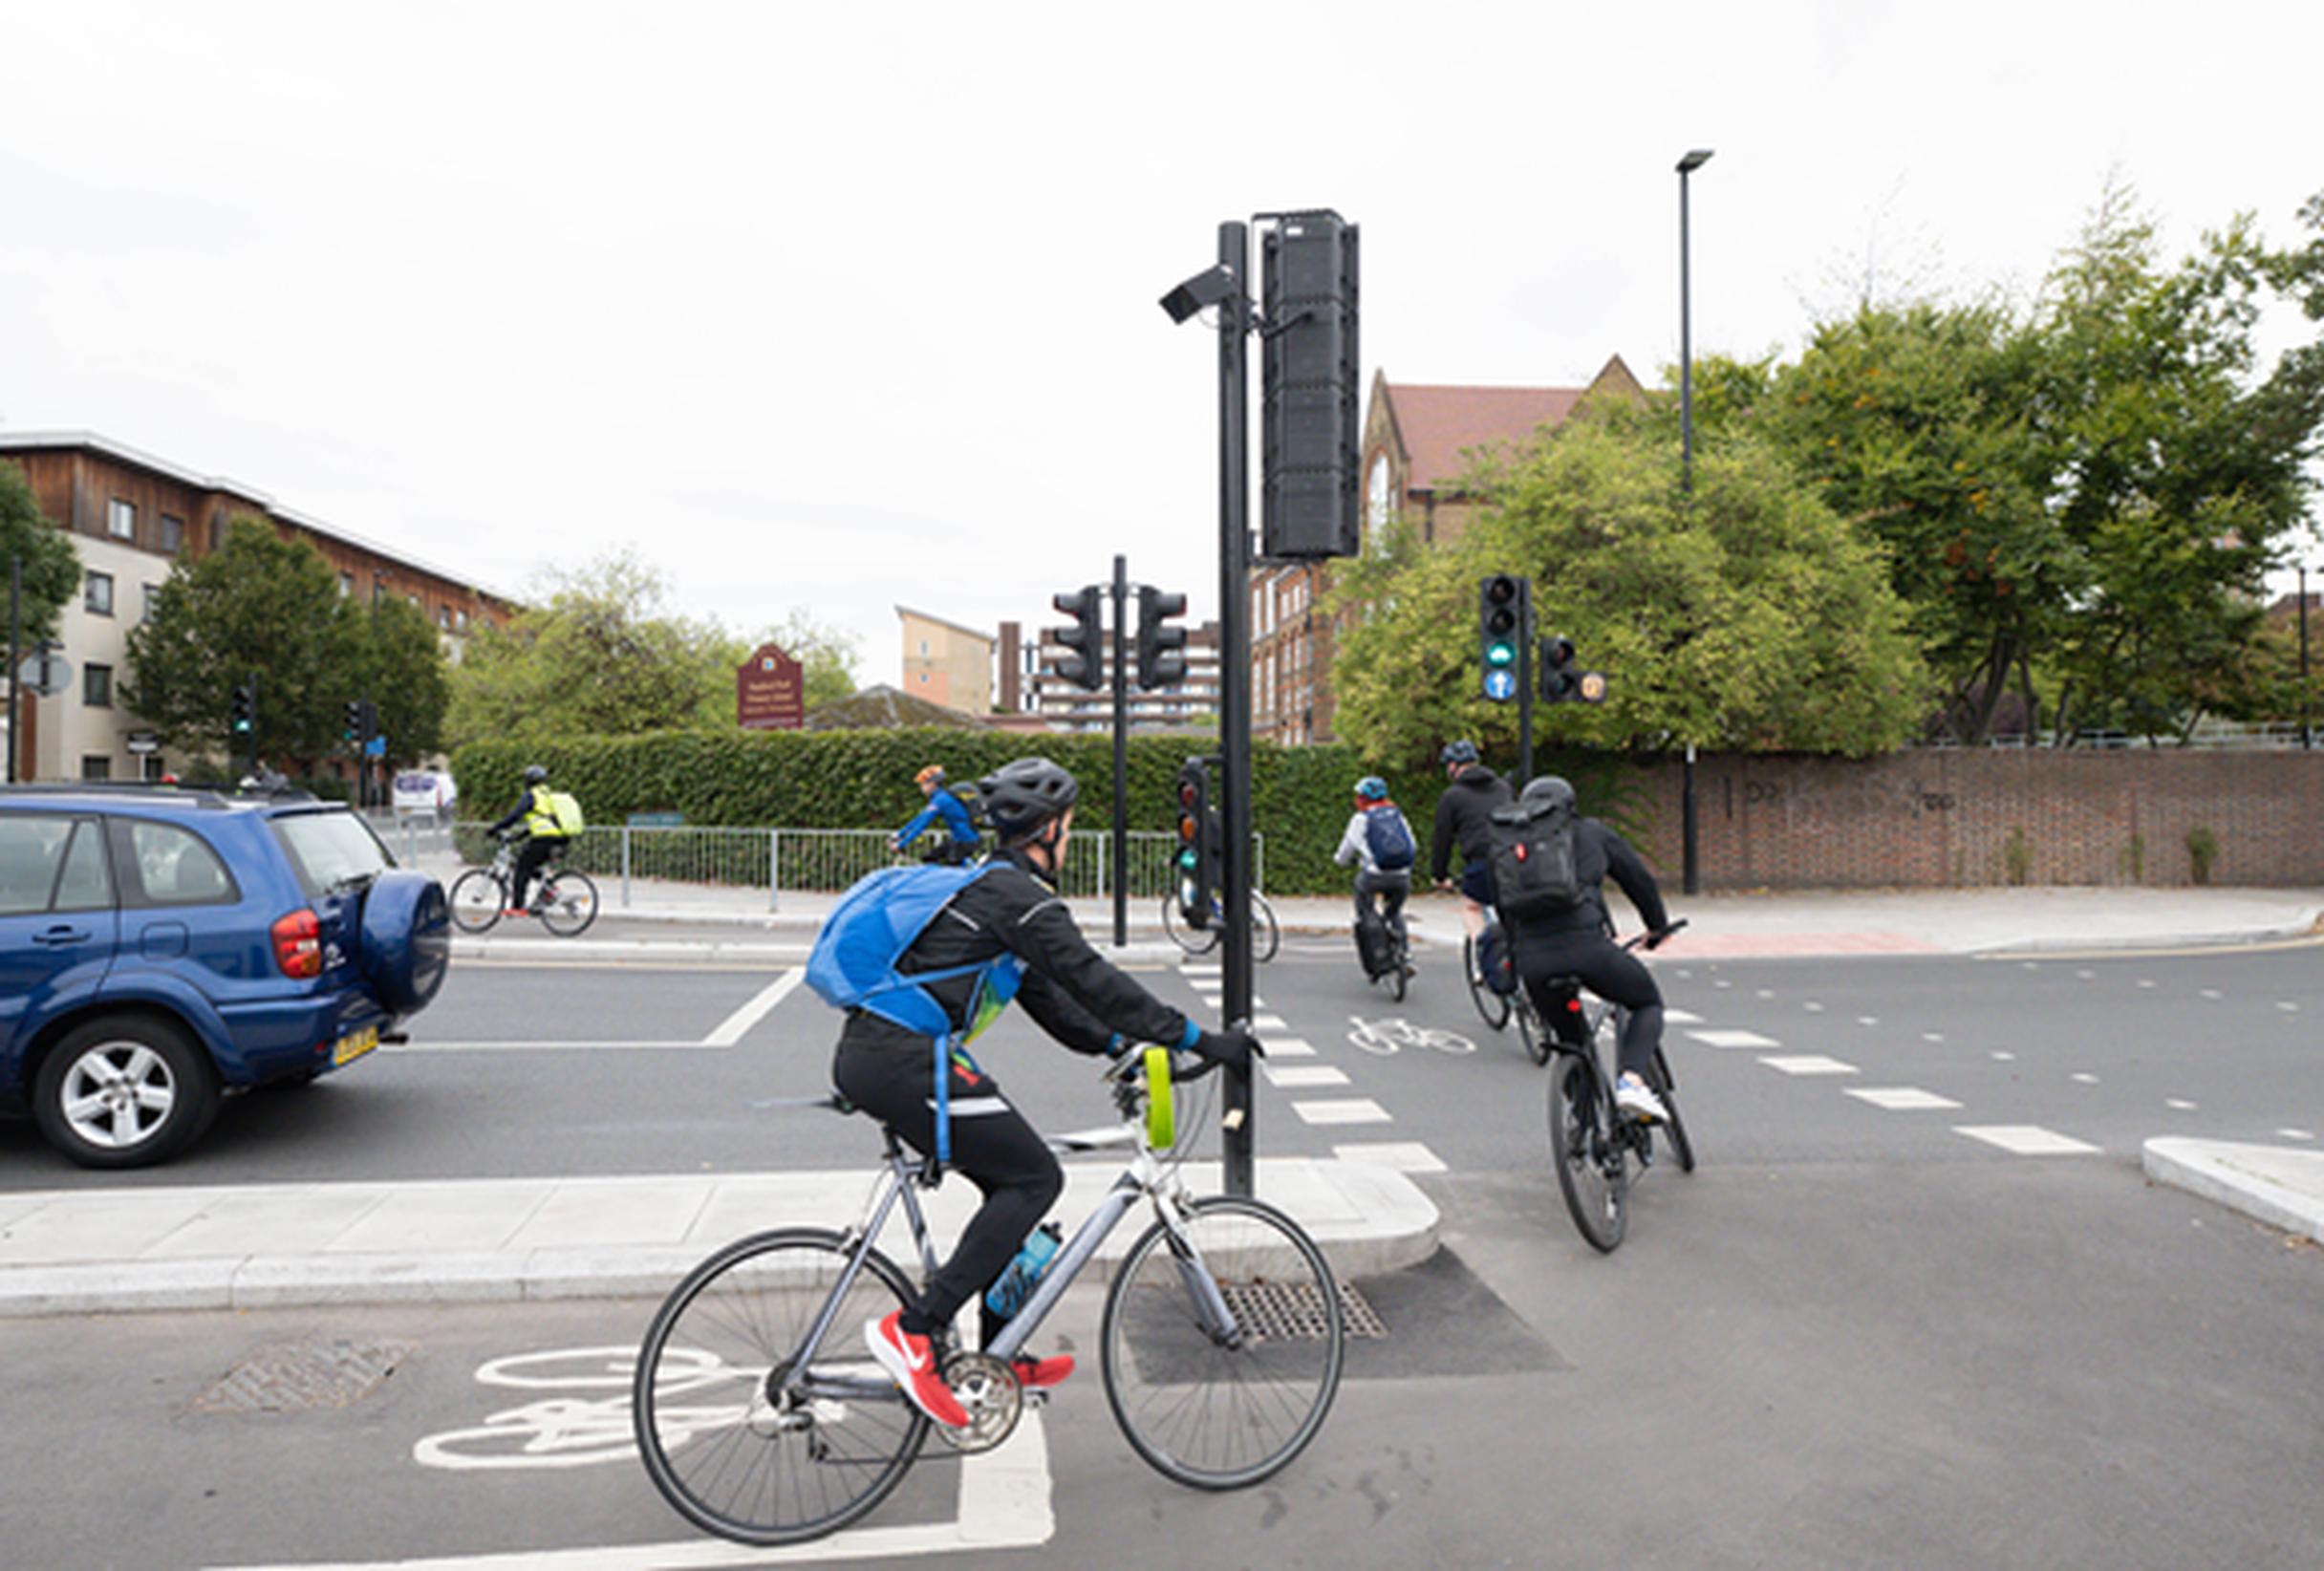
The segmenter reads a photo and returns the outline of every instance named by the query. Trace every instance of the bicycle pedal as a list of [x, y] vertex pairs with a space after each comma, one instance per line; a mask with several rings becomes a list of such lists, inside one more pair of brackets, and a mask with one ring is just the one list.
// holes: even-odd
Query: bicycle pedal
[[1044, 1407], [1053, 1393], [1047, 1388], [1027, 1388], [1022, 1389], [1022, 1396], [1024, 1406], [1031, 1408]]

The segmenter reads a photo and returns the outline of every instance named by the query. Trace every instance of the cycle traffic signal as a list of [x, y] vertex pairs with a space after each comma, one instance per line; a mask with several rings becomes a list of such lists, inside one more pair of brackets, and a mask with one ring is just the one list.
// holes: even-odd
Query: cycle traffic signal
[[1053, 595], [1053, 608], [1074, 618], [1072, 626], [1051, 630], [1049, 637], [1065, 651], [1053, 658], [1052, 667], [1060, 678], [1093, 692], [1105, 685], [1102, 654], [1102, 586], [1093, 585]]
[[1604, 701], [1607, 695], [1607, 678], [1601, 672], [1581, 670], [1575, 645], [1570, 638], [1560, 635], [1542, 637], [1539, 644], [1540, 692], [1543, 700], [1554, 702], [1576, 701], [1596, 703]]
[[257, 684], [254, 680], [238, 684], [232, 689], [230, 711], [230, 730], [235, 737], [247, 737], [253, 734], [257, 709]]
[[1527, 596], [1527, 580], [1506, 573], [1496, 573], [1481, 580], [1479, 590], [1479, 630], [1483, 693], [1492, 701], [1507, 701], [1517, 695], [1518, 663]]
[[1187, 668], [1183, 650], [1187, 641], [1187, 631], [1182, 627], [1167, 625], [1170, 618], [1184, 615], [1188, 599], [1183, 593], [1166, 592], [1143, 584], [1136, 589], [1139, 609], [1136, 637], [1136, 684], [1142, 691], [1172, 686], [1184, 681]]
[[344, 701], [342, 708], [343, 718], [343, 739], [349, 742], [360, 743], [363, 740], [363, 703], [360, 699]]
[[1209, 801], [1207, 764], [1200, 757], [1189, 757], [1182, 764], [1174, 785], [1175, 825], [1177, 839], [1174, 872], [1175, 896], [1181, 917], [1192, 929], [1205, 929], [1210, 922], [1215, 879], [1213, 871], [1218, 849], [1218, 834]]

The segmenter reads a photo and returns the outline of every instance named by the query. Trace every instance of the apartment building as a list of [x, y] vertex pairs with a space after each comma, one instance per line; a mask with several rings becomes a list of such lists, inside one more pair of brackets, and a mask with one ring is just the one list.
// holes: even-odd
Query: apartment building
[[68, 692], [42, 698], [18, 695], [13, 735], [19, 780], [159, 778], [173, 767], [143, 721], [121, 703], [118, 688], [126, 676], [128, 633], [149, 614], [153, 597], [178, 560], [197, 560], [221, 545], [230, 520], [247, 517], [267, 521], [286, 537], [307, 539], [337, 573], [341, 595], [380, 600], [398, 594], [422, 609], [455, 658], [462, 641], [480, 621], [504, 625], [515, 607], [467, 578], [288, 508], [252, 486], [197, 472], [92, 432], [0, 432], [0, 458], [21, 467], [43, 514], [69, 534], [83, 562], [83, 592], [62, 612], [61, 643], [75, 673]]
[[902, 690], [914, 697], [981, 719], [993, 709], [995, 635], [897, 604], [902, 642]]

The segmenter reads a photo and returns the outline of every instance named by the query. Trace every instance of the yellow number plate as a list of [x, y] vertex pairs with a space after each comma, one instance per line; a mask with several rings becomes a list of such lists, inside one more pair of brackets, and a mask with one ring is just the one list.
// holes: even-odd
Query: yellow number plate
[[334, 1066], [343, 1065], [359, 1057], [372, 1051], [379, 1044], [379, 1031], [376, 1025], [342, 1037], [334, 1044], [333, 1050], [333, 1063]]

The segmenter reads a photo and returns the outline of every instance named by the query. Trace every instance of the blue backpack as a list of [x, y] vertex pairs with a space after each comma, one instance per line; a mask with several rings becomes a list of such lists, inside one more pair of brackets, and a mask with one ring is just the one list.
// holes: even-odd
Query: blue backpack
[[1416, 847], [1408, 823], [1399, 809], [1390, 802], [1365, 808], [1365, 831], [1367, 849], [1376, 866], [1384, 872], [1405, 871], [1412, 867], [1416, 859]]
[[[937, 1160], [949, 1160], [949, 1081], [945, 1060], [956, 1046], [976, 1034], [1012, 1000], [1022, 978], [1022, 961], [1011, 952], [956, 967], [905, 974], [896, 969], [902, 957], [949, 901], [995, 864], [964, 866], [924, 865], [882, 869], [860, 880], [846, 892], [820, 932], [807, 965], [806, 981], [825, 1001], [842, 1009], [860, 1008], [932, 1040], [935, 1055]], [[927, 988], [930, 982], [982, 973], [983, 980], [967, 1028], [957, 1032], [942, 1005]]]

